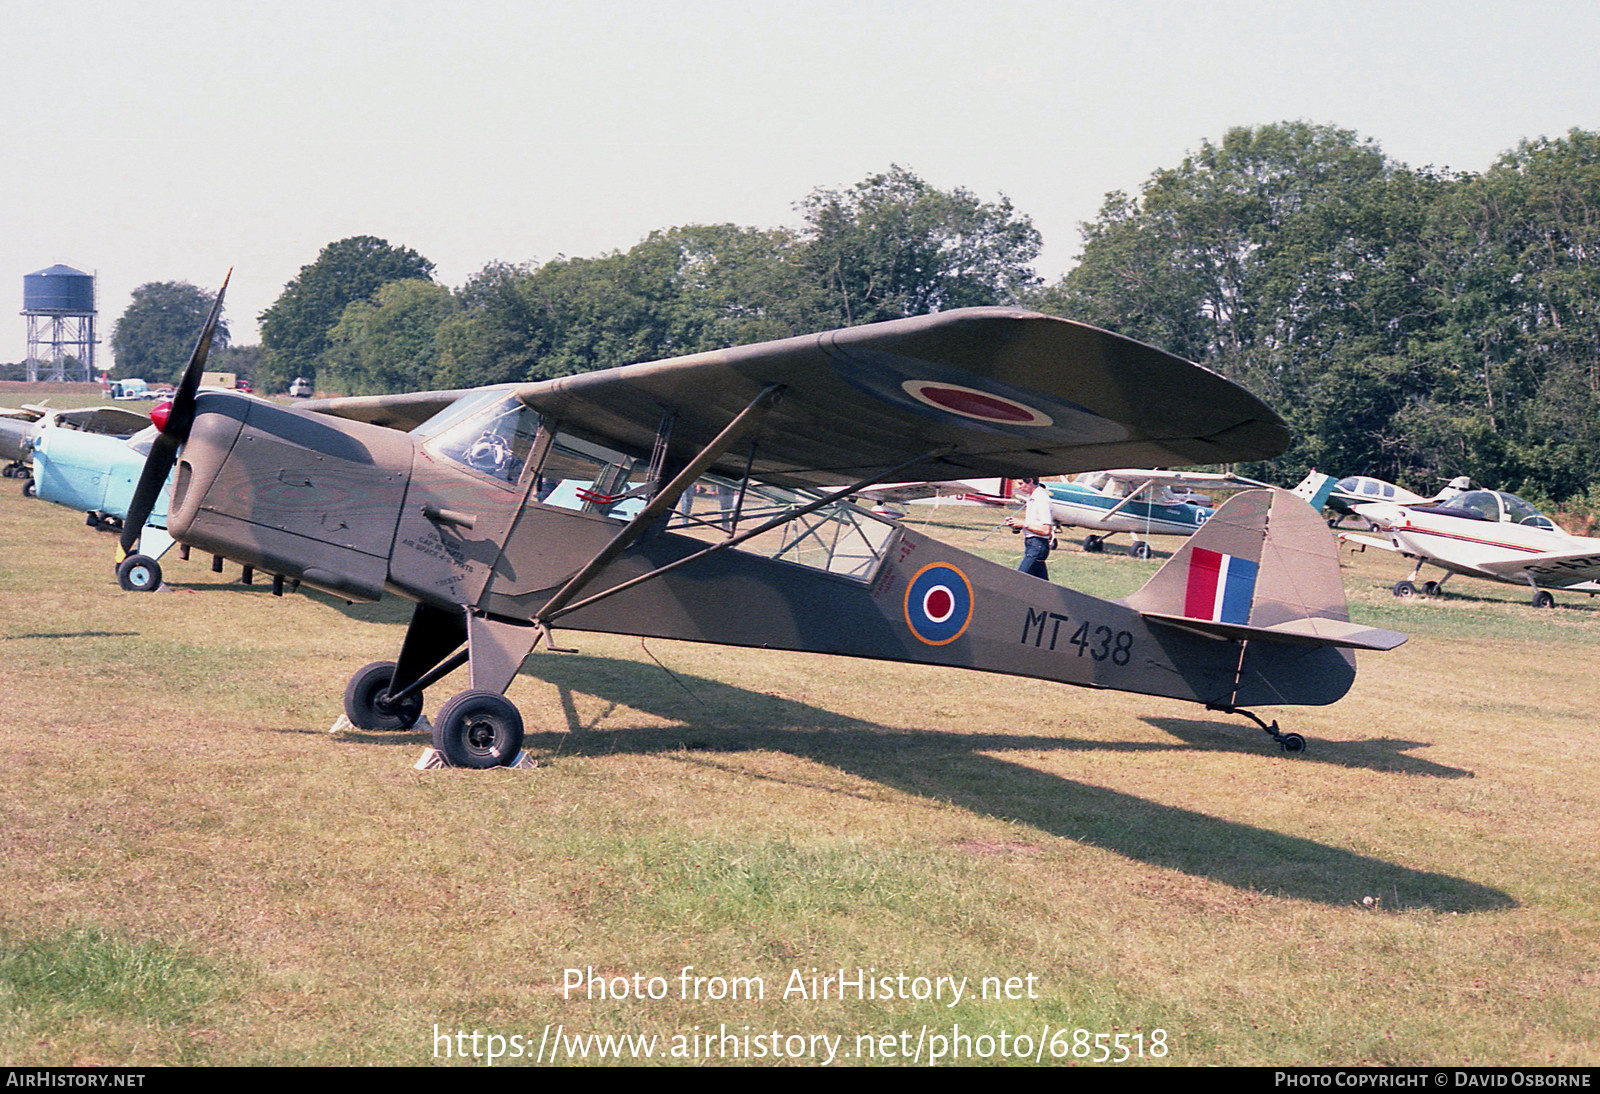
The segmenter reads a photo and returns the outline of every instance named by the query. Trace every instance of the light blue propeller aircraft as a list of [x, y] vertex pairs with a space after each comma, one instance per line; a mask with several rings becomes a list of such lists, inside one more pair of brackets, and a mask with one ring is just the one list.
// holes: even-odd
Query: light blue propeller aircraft
[[[152, 425], [127, 439], [68, 429], [43, 430], [33, 442], [33, 486], [38, 497], [87, 514], [89, 525], [120, 527], [126, 516], [148, 455], [159, 431]], [[121, 559], [116, 572], [120, 586], [128, 591], [154, 591], [163, 580], [159, 561], [174, 543], [166, 531], [170, 482], [161, 491], [139, 538], [139, 552]]]

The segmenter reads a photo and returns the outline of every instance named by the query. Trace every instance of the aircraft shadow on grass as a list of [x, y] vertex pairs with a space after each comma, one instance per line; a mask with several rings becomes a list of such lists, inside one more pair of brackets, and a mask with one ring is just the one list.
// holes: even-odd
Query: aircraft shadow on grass
[[[697, 750], [727, 752], [770, 750], [805, 758], [905, 792], [1038, 828], [1043, 832], [1239, 888], [1343, 907], [1372, 895], [1388, 910], [1418, 908], [1444, 912], [1483, 912], [1516, 907], [1510, 895], [1466, 879], [1406, 867], [1296, 836], [1206, 815], [1068, 779], [987, 754], [999, 751], [1250, 751], [1256, 743], [1231, 724], [1172, 718], [1146, 718], [1184, 743], [1111, 742], [987, 733], [936, 732], [891, 728], [709, 679], [666, 674], [654, 666], [630, 660], [580, 655], [538, 657], [526, 672], [557, 688], [569, 732], [528, 732], [526, 747], [569, 755], [648, 754]], [[1322, 742], [1295, 762], [1321, 758], [1321, 762], [1433, 777], [1467, 777], [1470, 773], [1401, 755], [1416, 742], [1385, 740], [1352, 743]], [[596, 724], [621, 706], [678, 723], [668, 727], [601, 729]], [[608, 708], [588, 725], [580, 717], [573, 694], [599, 697]], [[423, 735], [410, 733], [360, 739], [415, 747]]]

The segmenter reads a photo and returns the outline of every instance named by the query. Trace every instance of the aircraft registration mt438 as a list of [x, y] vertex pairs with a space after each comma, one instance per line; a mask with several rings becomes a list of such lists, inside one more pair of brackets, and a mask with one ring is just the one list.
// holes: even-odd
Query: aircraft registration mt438
[[273, 575], [358, 601], [393, 593], [416, 604], [396, 660], [362, 667], [346, 687], [345, 714], [363, 730], [404, 730], [418, 722], [426, 689], [465, 664], [470, 682], [433, 716], [434, 744], [455, 766], [488, 767], [514, 761], [523, 737], [521, 715], [503, 693], [539, 641], [556, 650], [555, 627], [961, 667], [1183, 699], [1249, 717], [1292, 752], [1305, 745], [1242, 707], [1336, 702], [1355, 680], [1354, 649], [1392, 649], [1405, 636], [1349, 623], [1333, 539], [1317, 514], [1286, 490], [1236, 494], [1142, 589], [1121, 602], [1097, 599], [962, 552], [848, 503], [849, 496], [878, 482], [1041, 476], [1122, 464], [1187, 465], [1267, 458], [1287, 447], [1286, 426], [1251, 393], [1199, 366], [1112, 333], [1040, 314], [994, 308], [960, 310], [535, 382], [471, 390], [323, 400], [289, 409], [228, 392], [197, 391], [215, 319], [206, 325], [172, 404], [153, 413], [160, 426], [123, 531], [123, 550], [135, 549], [144, 517], [176, 464], [167, 529], [180, 542]]

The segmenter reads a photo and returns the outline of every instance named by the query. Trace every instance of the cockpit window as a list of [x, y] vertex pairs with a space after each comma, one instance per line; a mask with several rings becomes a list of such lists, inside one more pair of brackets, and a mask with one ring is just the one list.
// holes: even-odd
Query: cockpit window
[[1450, 507], [1467, 511], [1479, 519], [1498, 522], [1500, 518], [1500, 507], [1498, 498], [1492, 491], [1469, 491], [1449, 501]]
[[140, 455], [148, 457], [154, 442], [159, 433], [156, 427], [152, 425], [130, 436], [125, 442], [130, 449]]
[[1516, 495], [1499, 493], [1499, 496], [1504, 504], [1506, 515], [1505, 519], [1516, 524], [1553, 530], [1554, 524], [1533, 506]]
[[424, 445], [431, 454], [508, 488], [516, 484], [538, 431], [540, 416], [513, 395], [488, 393], [496, 397], [478, 412], [444, 418], [455, 407], [449, 408], [417, 430], [433, 426], [438, 430]]
[[628, 519], [646, 503], [643, 497], [624, 498], [635, 466], [634, 460], [625, 454], [565, 433], [557, 433], [541, 466], [534, 494], [535, 500], [545, 504], [579, 511], [600, 513], [618, 519]]

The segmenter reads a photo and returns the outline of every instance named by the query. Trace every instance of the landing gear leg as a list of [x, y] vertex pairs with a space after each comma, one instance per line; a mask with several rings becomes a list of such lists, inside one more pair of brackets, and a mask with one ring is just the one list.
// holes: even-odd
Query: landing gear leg
[[1285, 753], [1297, 754], [1305, 751], [1306, 743], [1304, 737], [1296, 733], [1281, 733], [1276, 719], [1269, 724], [1251, 711], [1228, 706], [1207, 705], [1209, 710], [1242, 716], [1252, 721], [1262, 730], [1274, 739]]

